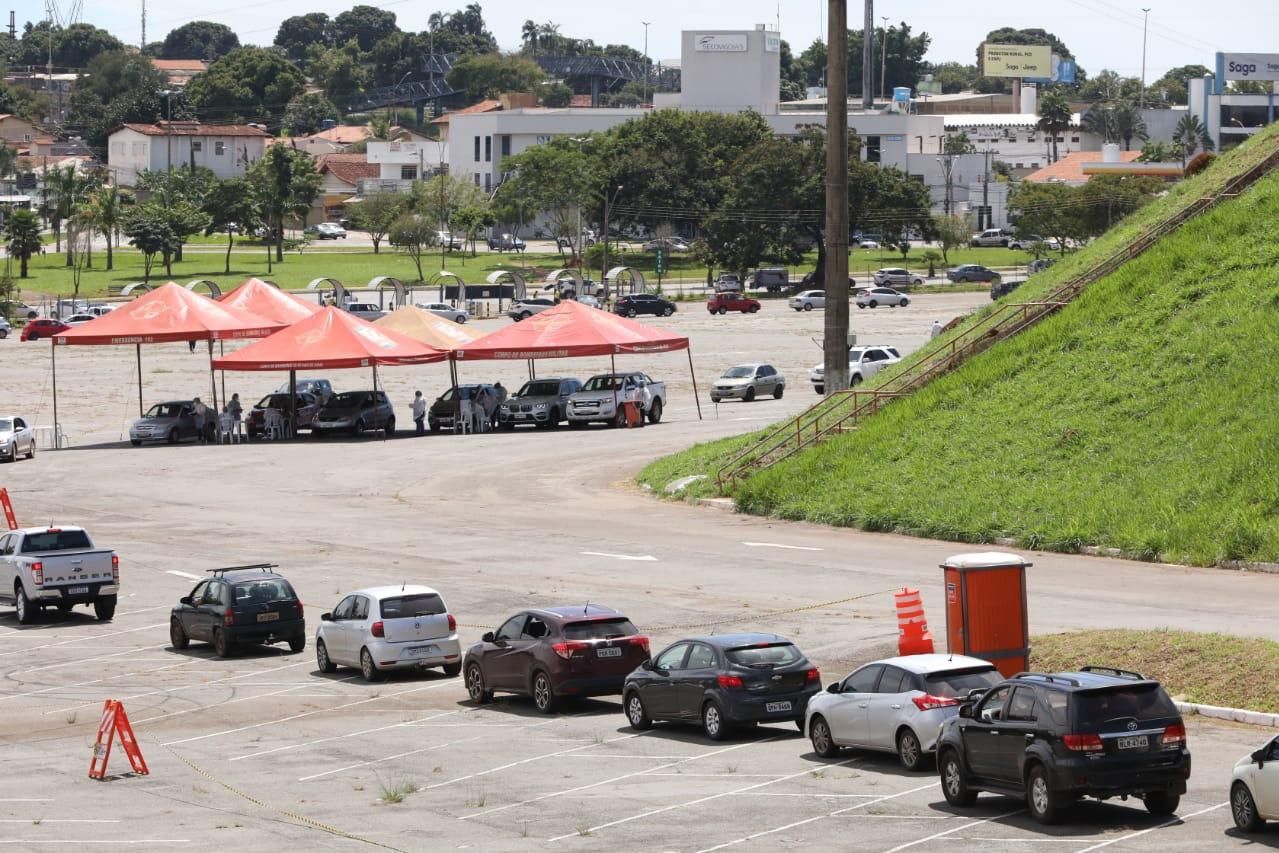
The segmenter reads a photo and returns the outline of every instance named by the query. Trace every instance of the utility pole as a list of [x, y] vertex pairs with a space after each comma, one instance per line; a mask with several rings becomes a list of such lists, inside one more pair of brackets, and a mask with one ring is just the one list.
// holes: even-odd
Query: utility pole
[[886, 53], [888, 24], [889, 18], [886, 16], [881, 16], [881, 21], [883, 21], [881, 51], [881, 100], [886, 100]]
[[[826, 298], [823, 346], [824, 390], [827, 395], [848, 388], [849, 287], [848, 282], [849, 255], [848, 120], [848, 53], [847, 0], [828, 0], [827, 127], [826, 199], [825, 210], [826, 254], [824, 271]], [[863, 104], [868, 107], [871, 99], [871, 67], [863, 62]], [[871, 21], [871, 0], [865, 0], [867, 21]], [[869, 24], [863, 36], [870, 38]]]
[[991, 227], [992, 217], [990, 213], [989, 202], [989, 195], [988, 191], [990, 176], [990, 163], [991, 149], [988, 147], [985, 151], [985, 170], [983, 184], [982, 211], [981, 221], [984, 223], [979, 226], [979, 231]]
[[645, 63], [644, 70], [643, 93], [643, 105], [649, 102], [648, 92], [649, 88], [649, 69], [650, 65], [648, 47], [648, 35], [649, 27], [651, 22], [641, 22], [644, 28], [644, 57]]
[[607, 281], [609, 238], [609, 223], [611, 208], [618, 195], [624, 189], [620, 184], [610, 198], [608, 188], [606, 188], [602, 238], [603, 242], [601, 277], [601, 285], [606, 287]]
[[141, 39], [140, 50], [145, 50], [146, 44], [146, 4], [145, 0], [142, 0], [141, 5]]
[[1143, 31], [1142, 54], [1141, 89], [1139, 97], [1139, 109], [1144, 109], [1144, 105], [1146, 82], [1146, 55], [1148, 15], [1151, 8], [1143, 7]]
[[[874, 22], [873, 0], [864, 0], [863, 56], [862, 67], [862, 110], [867, 111], [873, 110], [873, 62]], [[839, 20], [839, 25], [846, 29], [847, 25], [847, 8], [846, 3], [841, 3], [843, 12]], [[834, 45], [834, 38], [832, 33], [829, 44]], [[836, 22], [832, 20], [830, 27], [834, 27]], [[834, 12], [834, 3], [830, 10]], [[828, 52], [833, 48], [828, 46]]]

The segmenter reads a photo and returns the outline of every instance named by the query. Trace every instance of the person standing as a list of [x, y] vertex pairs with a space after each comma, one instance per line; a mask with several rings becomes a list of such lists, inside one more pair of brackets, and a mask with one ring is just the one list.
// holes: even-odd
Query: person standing
[[227, 407], [228, 412], [231, 416], [231, 434], [234, 440], [238, 442], [242, 433], [242, 416], [243, 410], [238, 393], [234, 393]]
[[427, 410], [427, 405], [421, 391], [419, 390], [415, 392], [415, 397], [412, 404], [412, 416], [416, 429], [416, 435], [420, 436], [425, 434], [425, 421]]
[[206, 430], [207, 420], [209, 413], [208, 407], [202, 402], [201, 398], [197, 397], [194, 400], [193, 413], [196, 433], [200, 443], [205, 444], [207, 440], [206, 437]]
[[939, 320], [934, 320], [933, 325], [932, 323], [930, 338], [936, 338], [942, 333], [943, 329], [942, 325]]
[[507, 390], [499, 380], [494, 385], [493, 389], [496, 396], [496, 402], [499, 407], [507, 400], [508, 396]]

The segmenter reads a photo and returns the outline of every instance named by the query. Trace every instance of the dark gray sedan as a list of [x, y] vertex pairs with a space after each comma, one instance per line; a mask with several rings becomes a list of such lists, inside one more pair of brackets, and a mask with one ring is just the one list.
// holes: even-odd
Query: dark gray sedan
[[161, 402], [154, 405], [140, 418], [134, 421], [130, 428], [130, 443], [134, 446], [139, 446], [145, 441], [166, 441], [172, 444], [184, 439], [198, 437], [194, 409], [194, 401], [190, 400]]

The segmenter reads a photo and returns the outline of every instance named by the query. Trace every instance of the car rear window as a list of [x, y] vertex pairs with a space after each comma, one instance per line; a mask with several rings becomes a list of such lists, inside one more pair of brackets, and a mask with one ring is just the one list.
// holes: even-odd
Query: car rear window
[[944, 698], [958, 698], [966, 696], [973, 689], [987, 689], [1001, 680], [1001, 675], [995, 667], [985, 668], [973, 668], [932, 673], [923, 677], [927, 694]]
[[1146, 684], [1077, 692], [1074, 696], [1074, 714], [1077, 728], [1083, 731], [1102, 729], [1116, 721], [1134, 719], [1140, 722], [1178, 717], [1179, 713], [1172, 701], [1160, 686], [1153, 684]]
[[727, 651], [727, 659], [734, 664], [757, 668], [767, 668], [784, 666], [798, 662], [803, 657], [797, 647], [789, 643], [761, 643], [761, 644], [736, 648]]
[[264, 578], [255, 580], [241, 582], [234, 585], [235, 605], [240, 606], [248, 604], [295, 600], [296, 596], [290, 584], [282, 578]]
[[92, 547], [86, 532], [82, 530], [56, 530], [26, 535], [21, 553], [27, 554], [54, 551], [88, 549]]
[[634, 625], [626, 618], [619, 618], [568, 623], [563, 628], [565, 639], [572, 640], [584, 640], [607, 639], [634, 635], [639, 632]]
[[409, 594], [383, 599], [380, 603], [381, 617], [387, 619], [404, 618], [418, 616], [438, 615], [446, 613], [446, 607], [440, 595], [432, 593], [422, 593], [420, 594]]

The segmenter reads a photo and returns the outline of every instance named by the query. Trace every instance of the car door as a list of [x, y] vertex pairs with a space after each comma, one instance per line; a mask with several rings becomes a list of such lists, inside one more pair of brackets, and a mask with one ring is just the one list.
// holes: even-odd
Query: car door
[[203, 640], [208, 639], [206, 635], [200, 633], [198, 614], [198, 608], [209, 582], [207, 579], [198, 583], [188, 595], [189, 603], [179, 603], [178, 617], [184, 632], [189, 638]]
[[550, 632], [548, 624], [536, 614], [529, 614], [520, 635], [509, 642], [507, 648], [502, 651], [503, 682], [507, 689], [523, 691], [528, 689], [530, 677], [537, 655], [538, 647], [546, 642]]
[[972, 718], [960, 727], [963, 734], [965, 761], [971, 773], [984, 778], [999, 778], [998, 740], [1003, 734], [997, 729], [1012, 690], [1012, 685], [1003, 685], [988, 692], [974, 709]]
[[14, 434], [14, 448], [15, 458], [20, 449], [24, 449], [30, 450], [34, 448], [34, 440], [32, 431], [21, 417], [15, 417], [13, 420]]
[[353, 596], [354, 602], [350, 618], [344, 622], [344, 631], [348, 652], [354, 660], [353, 665], [358, 665], [361, 652], [368, 640], [372, 636], [371, 625], [375, 618], [371, 613], [375, 614], [379, 611], [372, 607], [372, 603], [369, 597], [357, 594]]
[[865, 745], [879, 749], [896, 749], [896, 733], [902, 714], [903, 703], [910, 701], [908, 691], [912, 688], [914, 680], [910, 673], [896, 666], [887, 665], [874, 692], [869, 698], [866, 719]]
[[992, 778], [1011, 784], [1019, 784], [1022, 779], [1022, 759], [1028, 744], [1034, 740], [1036, 730], [1039, 704], [1035, 689], [1028, 685], [1018, 685], [1013, 691], [999, 722], [993, 726], [991, 738]]
[[1279, 736], [1263, 748], [1265, 757], [1260, 768], [1255, 768], [1251, 781], [1252, 790], [1259, 814], [1265, 819], [1279, 819]]
[[659, 654], [654, 660], [650, 675], [641, 691], [641, 696], [651, 718], [671, 719], [678, 714], [678, 688], [676, 683], [683, 673], [687, 656], [692, 647], [692, 643], [682, 642], [674, 645]]
[[841, 745], [868, 745], [867, 717], [870, 700], [886, 667], [882, 664], [869, 664], [849, 675], [842, 684], [838, 699], [825, 714], [834, 740]]
[[212, 642], [214, 629], [222, 624], [226, 605], [230, 600], [228, 593], [229, 589], [226, 583], [217, 579], [212, 579], [205, 587], [195, 612], [195, 623], [199, 634], [193, 635]]
[[325, 627], [322, 634], [329, 659], [335, 663], [351, 666], [359, 664], [351, 653], [348, 625], [354, 611], [355, 596], [351, 595], [342, 599], [332, 612], [332, 620], [324, 623]]
[[675, 714], [682, 719], [700, 719], [701, 710], [706, 691], [716, 685], [721, 667], [721, 663], [715, 649], [704, 643], [693, 643], [683, 669], [673, 675]]

